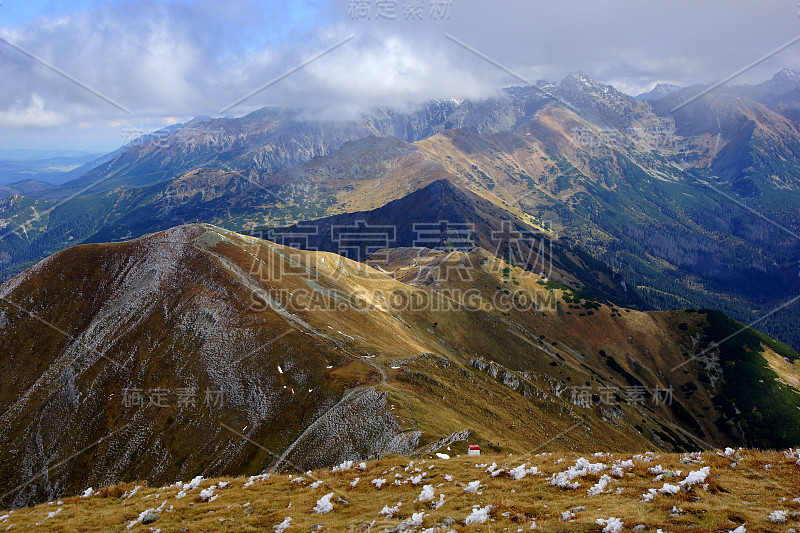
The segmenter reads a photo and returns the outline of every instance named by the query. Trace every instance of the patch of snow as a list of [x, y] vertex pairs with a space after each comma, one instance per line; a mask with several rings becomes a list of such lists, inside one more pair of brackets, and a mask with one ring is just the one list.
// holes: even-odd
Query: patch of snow
[[588, 496], [594, 496], [605, 492], [609, 482], [611, 481], [611, 477], [606, 474], [602, 475], [597, 484], [591, 487], [587, 492]]
[[399, 509], [403, 502], [398, 502], [397, 506], [390, 507], [386, 504], [380, 512], [379, 510], [379, 514], [388, 517], [386, 518], [391, 518], [400, 511]]
[[634, 464], [633, 460], [628, 460], [619, 462], [611, 467], [611, 475], [614, 477], [621, 478], [624, 476], [624, 472], [633, 468]]
[[440, 494], [440, 496], [439, 501], [432, 504], [434, 509], [439, 509], [445, 502], [445, 496], [444, 494]]
[[378, 489], [379, 489], [386, 483], [386, 479], [380, 478], [376, 479], [373, 479], [371, 483]]
[[216, 489], [216, 485], [212, 485], [206, 489], [202, 490], [199, 495], [200, 501], [204, 502], [209, 501], [213, 501], [212, 498]]
[[470, 515], [465, 518], [465, 525], [482, 524], [486, 523], [489, 518], [489, 513], [493, 507], [490, 505], [485, 506], [487, 507], [482, 508], [475, 506], [472, 511]]
[[782, 523], [786, 522], [787, 518], [788, 512], [787, 510], [773, 510], [770, 514], [766, 520], [773, 523]]
[[424, 485], [422, 490], [416, 502], [424, 502], [433, 500], [435, 496], [433, 488], [431, 485]]
[[659, 489], [658, 488], [658, 492], [665, 494], [674, 494], [680, 491], [680, 486], [676, 485], [671, 485], [667, 483], [664, 483], [663, 487]]
[[135, 525], [143, 520], [146, 515], [153, 513], [157, 514], [161, 512], [165, 506], [167, 502], [165, 500], [158, 508], [154, 508], [148, 509], [140, 513], [140, 515], [134, 520], [129, 523], [126, 527], [126, 529], [131, 529]]
[[269, 478], [270, 474], [266, 472], [266, 474], [257, 475], [253, 476], [250, 476], [248, 480], [242, 487], [246, 488], [252, 485], [256, 482], [264, 481], [265, 480]]
[[127, 499], [128, 499], [135, 495], [141, 488], [141, 486], [136, 486], [130, 491], [126, 491], [122, 496], [122, 498]]
[[332, 468], [332, 472], [342, 471], [351, 469], [354, 465], [353, 461], [348, 460], [343, 462], [339, 465]]
[[618, 533], [622, 531], [623, 527], [623, 523], [619, 518], [611, 517], [607, 519], [600, 518], [596, 520], [596, 524], [604, 526], [603, 533]]
[[412, 517], [405, 522], [406, 526], [416, 527], [421, 526], [424, 518], [424, 512], [420, 512], [418, 513], [412, 513]]
[[332, 492], [320, 498], [313, 509], [312, 508], [313, 512], [320, 514], [324, 514], [329, 512], [333, 510], [333, 505], [330, 500], [334, 496], [334, 492]]
[[551, 477], [550, 484], [558, 486], [562, 488], [575, 489], [580, 485], [577, 482], [571, 483], [574, 479], [591, 474], [598, 473], [607, 468], [606, 464], [600, 463], [591, 463], [581, 456], [576, 462], [575, 466], [569, 467], [566, 471], [555, 474]]
[[680, 485], [689, 487], [693, 485], [698, 484], [704, 483], [706, 478], [709, 474], [711, 468], [707, 466], [697, 471], [693, 471], [689, 473], [685, 479], [680, 482]]
[[480, 486], [480, 480], [470, 482], [464, 489], [464, 492], [471, 493], [475, 493], [478, 489]]
[[508, 471], [513, 479], [518, 480], [524, 478], [528, 474], [534, 475], [538, 473], [538, 467], [532, 467], [529, 469], [527, 469], [527, 462], [522, 464]]
[[276, 533], [282, 533], [287, 529], [290, 527], [290, 522], [291, 524], [292, 519], [291, 517], [287, 517], [279, 524], [273, 527], [273, 531]]

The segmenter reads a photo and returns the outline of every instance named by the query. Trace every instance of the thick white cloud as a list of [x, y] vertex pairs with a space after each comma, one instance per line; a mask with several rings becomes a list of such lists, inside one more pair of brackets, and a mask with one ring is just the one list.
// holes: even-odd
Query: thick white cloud
[[0, 128], [52, 128], [62, 126], [68, 123], [69, 119], [66, 115], [45, 109], [45, 103], [42, 97], [37, 94], [32, 94], [28, 105], [14, 104], [7, 110], [0, 110]]
[[[270, 103], [327, 108], [330, 115], [340, 117], [380, 103], [399, 106], [432, 98], [478, 98], [520, 81], [445, 38], [446, 32], [531, 80], [557, 80], [575, 69], [634, 94], [660, 81], [688, 84], [714, 82], [800, 34], [796, 1], [779, 0], [763, 3], [741, 0], [639, 2], [632, 0], [510, 0], [493, 5], [479, 0], [451, 0], [447, 20], [433, 20], [430, 0], [425, 0], [422, 20], [404, 20], [405, 0], [396, 0], [396, 20], [376, 20], [378, 2], [370, 0], [370, 18], [354, 20], [350, 17], [351, 0], [296, 2], [233, 0], [223, 3], [210, 0], [186, 1], [124, 0], [52, 18], [45, 13], [19, 26], [0, 26], [0, 34], [132, 111], [128, 114], [0, 42], [0, 113], [3, 128], [38, 128], [63, 125], [62, 133], [51, 132], [53, 139], [79, 124], [94, 126], [107, 138], [116, 135], [107, 124], [124, 119], [129, 124], [158, 124], [166, 117], [189, 117], [201, 114], [215, 115], [226, 106], [351, 34], [356, 38], [229, 111], [238, 115]], [[782, 67], [800, 67], [800, 43], [753, 69], [736, 82], [758, 82]], [[0, 131], [0, 143], [15, 137], [14, 133]]]

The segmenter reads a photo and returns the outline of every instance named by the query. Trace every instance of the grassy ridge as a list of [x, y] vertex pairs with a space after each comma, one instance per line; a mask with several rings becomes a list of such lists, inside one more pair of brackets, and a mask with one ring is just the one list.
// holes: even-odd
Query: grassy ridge
[[[553, 476], [577, 464], [578, 454], [458, 456], [447, 460], [429, 456], [412, 460], [395, 455], [340, 471], [320, 470], [301, 474], [272, 473], [267, 479], [223, 478], [205, 480], [193, 489], [175, 486], [151, 488], [142, 483], [129, 483], [103, 488], [87, 499], [79, 496], [15, 511], [0, 519], [0, 526], [21, 529], [38, 524], [53, 532], [96, 531], [163, 531], [271, 531], [291, 517], [287, 531], [385, 531], [418, 518], [417, 525], [407, 526], [409, 531], [441, 527], [441, 531], [529, 531], [534, 522], [540, 531], [599, 532], [598, 519], [620, 518], [626, 531], [641, 525], [644, 531], [728, 531], [746, 523], [747, 531], [786, 531], [787, 527], [796, 526], [800, 510], [800, 469], [796, 453], [741, 450], [692, 454], [598, 454], [586, 457], [590, 463], [606, 465], [598, 472], [575, 477], [578, 488], [566, 489], [552, 484]], [[667, 484], [680, 487], [689, 474], [706, 468], [710, 470], [703, 483], [688, 485], [674, 494], [657, 492], [649, 502], [642, 496]], [[487, 511], [486, 523], [464, 524], [476, 506]], [[161, 508], [154, 523], [145, 525], [137, 521], [145, 510]], [[539, 471], [515, 480], [508, 470], [522, 465]], [[331, 493], [332, 510], [326, 513], [313, 512], [320, 499]], [[611, 479], [603, 491], [590, 495], [589, 491], [604, 475]], [[787, 511], [784, 524], [768, 521], [773, 511]], [[418, 501], [426, 486], [433, 492], [433, 501]], [[380, 515], [382, 509], [400, 504], [394, 516]], [[465, 453], [466, 445], [462, 442], [447, 453]], [[501, 474], [494, 476], [486, 470], [494, 463]], [[464, 490], [475, 481], [481, 482], [476, 492]], [[379, 490], [372, 481], [385, 478], [386, 482]], [[217, 497], [211, 502], [206, 497], [211, 491]]]

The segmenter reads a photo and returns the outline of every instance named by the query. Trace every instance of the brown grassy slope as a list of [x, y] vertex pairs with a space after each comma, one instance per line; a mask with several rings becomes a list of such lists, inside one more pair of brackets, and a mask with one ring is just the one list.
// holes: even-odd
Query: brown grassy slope
[[[133, 524], [131, 531], [149, 531], [156, 527], [164, 533], [176, 531], [270, 531], [288, 517], [292, 518], [289, 531], [384, 531], [410, 519], [414, 513], [424, 513], [420, 526], [408, 528], [417, 531], [442, 525], [448, 517], [456, 523], [439, 531], [527, 531], [534, 521], [540, 531], [569, 532], [600, 532], [596, 519], [620, 518], [627, 532], [639, 524], [647, 531], [677, 532], [690, 530], [700, 533], [729, 531], [745, 523], [747, 531], [782, 532], [797, 526], [800, 509], [800, 468], [796, 454], [742, 450], [728, 457], [712, 452], [693, 455], [663, 454], [586, 456], [590, 462], [611, 465], [622, 460], [633, 460], [633, 468], [623, 468], [622, 477], [612, 477], [604, 493], [588, 496], [588, 491], [609, 469], [575, 479], [581, 486], [571, 491], [550, 484], [551, 476], [575, 464], [578, 454], [458, 456], [466, 446], [453, 446], [448, 461], [429, 456], [411, 461], [397, 456], [368, 462], [364, 471], [355, 468], [337, 472], [321, 470], [306, 473], [296, 482], [297, 474], [274, 474], [245, 488], [248, 478], [219, 478], [205, 481], [178, 500], [179, 487], [150, 488], [145, 485], [130, 497], [125, 497], [139, 482], [110, 487], [89, 498], [74, 497], [12, 512], [0, 525], [18, 530], [37, 524], [53, 532], [122, 531], [144, 511], [164, 505], [153, 525]], [[707, 466], [711, 469], [705, 485], [697, 485], [676, 494], [656, 494], [652, 501], [642, 502], [642, 495], [667, 483], [677, 485], [692, 472]], [[463, 523], [475, 506], [491, 506], [488, 523], [467, 526]], [[444, 494], [444, 502], [437, 510], [428, 502], [417, 502], [424, 485], [431, 485], [436, 503]], [[319, 499], [332, 492], [333, 511], [321, 515], [312, 511]], [[523, 464], [540, 470], [515, 481], [507, 471]], [[231, 484], [215, 491], [218, 499], [203, 502], [200, 491], [223, 481]], [[786, 523], [769, 523], [768, 518], [774, 510], [788, 510]], [[399, 512], [391, 518], [378, 514], [385, 506], [394, 507], [400, 502]], [[649, 469], [660, 465], [668, 473], [658, 482]], [[495, 478], [485, 471], [493, 462], [505, 472]], [[478, 493], [464, 492], [468, 482], [481, 481]], [[388, 482], [380, 489], [370, 482], [381, 477]], [[562, 520], [564, 511], [575, 514]], [[417, 485], [410, 479], [421, 475]], [[55, 517], [45, 517], [61, 509]]]
[[[470, 261], [470, 278], [434, 278], [423, 255], [415, 266], [404, 260], [386, 262], [386, 273], [328, 253], [299, 251], [205, 225], [191, 225], [121, 244], [82, 246], [62, 252], [3, 288], [2, 364], [5, 368], [0, 410], [0, 473], [10, 501], [18, 505], [77, 493], [86, 487], [144, 478], [157, 485], [191, 477], [254, 474], [275, 465], [276, 457], [289, 450], [279, 466], [293, 465], [304, 470], [387, 450], [386, 439], [406, 439], [410, 456], [454, 432], [470, 431], [472, 440], [517, 454], [545, 443], [544, 451], [684, 451], [743, 442], [753, 430], [724, 419], [712, 398], [720, 384], [713, 357], [678, 366], [707, 345], [704, 313], [643, 313], [585, 300], [568, 287], [558, 286], [479, 251], [471, 255], [431, 252], [439, 263]], [[124, 406], [121, 400], [123, 387], [174, 389], [190, 385], [226, 389], [225, 405], [167, 406]], [[650, 393], [655, 387], [675, 389], [673, 405], [628, 402], [623, 391], [633, 381]], [[580, 406], [569, 390], [574, 386], [617, 387], [613, 401]], [[498, 303], [521, 295], [535, 299], [539, 307], [502, 309]], [[69, 338], [10, 304], [35, 304], [30, 310], [69, 334]], [[419, 297], [431, 304], [418, 308], [395, 307], [391, 303], [399, 295], [402, 302]], [[326, 304], [319, 307], [295, 298], [304, 294]], [[371, 399], [370, 407], [344, 401]], [[281, 302], [265, 305], [267, 295]], [[730, 425], [733, 438], [720, 432]]]

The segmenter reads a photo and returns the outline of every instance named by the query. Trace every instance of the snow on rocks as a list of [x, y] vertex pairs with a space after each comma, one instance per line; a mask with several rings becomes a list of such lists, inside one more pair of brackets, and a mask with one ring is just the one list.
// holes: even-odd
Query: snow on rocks
[[597, 525], [605, 526], [602, 531], [605, 533], [618, 533], [622, 531], [623, 527], [623, 522], [619, 519], [615, 517], [611, 517], [607, 519], [600, 518], [596, 520]]
[[82, 498], [86, 498], [91, 497], [94, 493], [94, 491], [92, 487], [89, 487], [83, 492], [81, 496]]
[[491, 505], [481, 508], [476, 505], [473, 509], [470, 515], [465, 518], [465, 525], [482, 524], [486, 523], [489, 519], [489, 513], [493, 507]]
[[735, 529], [733, 530], [729, 530], [729, 533], [746, 533], [745, 524], [742, 524]]
[[157, 508], [148, 509], [144, 511], [134, 520], [129, 523], [126, 527], [126, 529], [130, 529], [134, 526], [139, 523], [151, 523], [157, 519], [159, 514], [163, 509], [166, 505], [166, 500]]
[[324, 514], [329, 512], [333, 510], [333, 505], [330, 500], [334, 495], [333, 491], [320, 498], [313, 509], [312, 508], [313, 512], [320, 514]]

